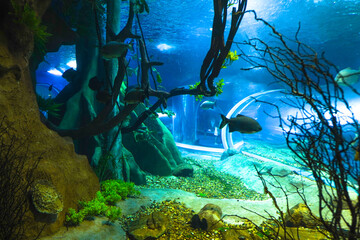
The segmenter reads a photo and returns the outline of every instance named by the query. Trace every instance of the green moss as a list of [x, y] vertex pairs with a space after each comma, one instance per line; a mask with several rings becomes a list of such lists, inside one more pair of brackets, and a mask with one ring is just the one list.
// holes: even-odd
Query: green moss
[[108, 180], [101, 183], [101, 191], [96, 192], [96, 197], [92, 200], [87, 202], [79, 201], [80, 209], [77, 213], [73, 208], [69, 208], [69, 211], [66, 216], [66, 225], [71, 226], [75, 226], [80, 224], [84, 219], [89, 218], [96, 216], [106, 216], [110, 222], [114, 222], [120, 218], [121, 214], [121, 209], [113, 205], [117, 202], [121, 200], [125, 200], [129, 195], [137, 195], [141, 193], [135, 190], [133, 183], [125, 182], [121, 180]]

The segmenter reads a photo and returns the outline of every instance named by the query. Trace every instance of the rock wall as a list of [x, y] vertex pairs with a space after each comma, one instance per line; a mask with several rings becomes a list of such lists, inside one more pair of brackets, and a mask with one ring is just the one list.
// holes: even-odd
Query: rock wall
[[[34, 173], [35, 180], [46, 180], [51, 183], [62, 197], [63, 205], [63, 210], [58, 214], [56, 219], [49, 220], [34, 209], [29, 197], [30, 208], [26, 214], [26, 223], [28, 231], [25, 232], [26, 239], [32, 239], [39, 234], [42, 228], [42, 236], [48, 235], [56, 232], [64, 223], [65, 215], [69, 207], [76, 208], [78, 200], [82, 200], [86, 201], [92, 199], [99, 188], [99, 183], [97, 178], [90, 166], [86, 157], [78, 155], [75, 153], [73, 144], [71, 140], [62, 138], [56, 133], [45, 127], [41, 122], [38, 108], [29, 71], [28, 63], [33, 47], [33, 37], [31, 31], [19, 31], [23, 28], [16, 27], [14, 23], [11, 15], [1, 16], [0, 41], [0, 113], [1, 117], [6, 116], [7, 122], [12, 123], [18, 138], [25, 139], [26, 135], [31, 135], [30, 152], [30, 156], [42, 156], [42, 159]], [[41, 17], [50, 3], [49, 0], [29, 2]], [[1, 11], [7, 12], [11, 9], [10, 0], [0, 3]], [[30, 165], [34, 159], [27, 159]]]
[[[142, 127], [138, 130], [123, 135], [123, 144], [132, 154], [136, 162], [141, 169], [152, 174], [163, 176], [171, 175], [174, 168], [183, 163], [180, 152], [175, 144], [174, 138], [171, 133], [161, 121], [157, 118], [150, 116], [144, 122]], [[134, 118], [146, 110], [144, 104], [139, 104], [135, 110]], [[135, 120], [133, 117], [131, 121]]]

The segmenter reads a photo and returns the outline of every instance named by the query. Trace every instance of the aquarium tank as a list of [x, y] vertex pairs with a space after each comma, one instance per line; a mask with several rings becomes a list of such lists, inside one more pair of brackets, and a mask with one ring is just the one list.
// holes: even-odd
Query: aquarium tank
[[180, 239], [319, 239], [360, 239], [360, 124], [360, 1], [356, 0], [50, 0], [39, 1], [20, 0], [3, 0], [0, 4], [0, 80], [0, 239]]

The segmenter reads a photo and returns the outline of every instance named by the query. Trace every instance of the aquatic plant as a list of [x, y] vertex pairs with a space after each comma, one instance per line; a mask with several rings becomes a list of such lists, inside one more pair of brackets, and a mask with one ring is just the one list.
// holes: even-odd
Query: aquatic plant
[[156, 68], [155, 69], [153, 66], [152, 71], [156, 73], [156, 79], [157, 83], [161, 84], [162, 82], [163, 81], [161, 76], [159, 72]]
[[215, 96], [218, 96], [223, 93], [223, 86], [225, 85], [224, 80], [225, 79], [220, 79], [220, 80], [216, 82], [215, 86], [216, 90]]
[[126, 199], [129, 195], [139, 195], [140, 193], [139, 191], [135, 190], [135, 186], [134, 183], [130, 182], [125, 182], [121, 180], [106, 180], [108, 181], [101, 182], [101, 190], [105, 199], [106, 203], [112, 205], [116, 203], [118, 201]]
[[36, 94], [37, 101], [39, 109], [44, 112], [54, 117], [59, 118], [60, 116], [59, 112], [60, 112], [61, 109], [59, 108], [64, 104], [55, 103], [54, 99], [50, 97], [46, 98], [38, 94]]
[[[34, 181], [34, 172], [41, 160], [41, 156], [31, 156], [29, 150], [31, 147], [31, 134], [27, 132], [18, 133], [12, 126], [15, 123], [9, 123], [6, 117], [2, 116], [0, 120], [0, 239], [25, 239], [24, 233], [27, 230], [25, 224], [25, 214], [28, 209], [28, 194]], [[24, 140], [17, 137], [18, 135], [27, 136]], [[30, 159], [34, 160], [29, 164]]]
[[9, 14], [11, 14], [15, 17], [14, 21], [19, 24], [21, 24], [27, 27], [33, 32], [34, 36], [34, 54], [43, 55], [45, 54], [46, 50], [45, 43], [46, 45], [47, 39], [52, 35], [46, 31], [46, 26], [42, 25], [41, 23], [41, 19], [37, 16], [36, 12], [32, 9], [28, 3], [27, 3], [23, 6], [13, 0], [10, 0], [13, 10], [14, 11]]
[[[224, 80], [225, 79], [220, 79], [220, 80], [216, 82], [215, 87], [215, 96], [219, 96], [222, 92], [223, 94], [223, 86], [225, 85]], [[193, 85], [189, 85], [189, 89], [197, 89], [199, 86], [201, 82], [198, 82]], [[200, 95], [202, 94], [198, 95], [195, 95], [196, 102], [197, 101], [201, 101], [203, 99], [204, 95]]]
[[222, 65], [222, 68], [226, 68], [231, 65], [234, 61], [238, 60], [239, 58], [237, 54], [237, 53], [236, 49], [235, 51], [231, 52], [233, 51], [229, 51], [229, 52], [224, 61]]
[[80, 210], [78, 211], [70, 207], [66, 216], [66, 225], [70, 226], [74, 226], [78, 225], [85, 219], [91, 219], [92, 217], [101, 215], [107, 217], [110, 222], [113, 222], [119, 219], [121, 215], [121, 209], [113, 205], [120, 200], [124, 200], [130, 195], [139, 195], [141, 192], [136, 191], [133, 183], [129, 182], [125, 182], [121, 180], [108, 180], [101, 183], [101, 191], [96, 192], [96, 197], [92, 200], [87, 202], [79, 201]]
[[[284, 94], [288, 99], [281, 102], [297, 110], [298, 114], [294, 116], [282, 116], [279, 106], [266, 102], [262, 102], [274, 106], [278, 111], [279, 126], [283, 129], [288, 148], [297, 156], [299, 164], [310, 171], [317, 184], [319, 207], [317, 213], [310, 213], [314, 216], [318, 214], [323, 229], [319, 229], [327, 238], [340, 239], [358, 239], [360, 235], [360, 206], [359, 202], [360, 170], [360, 162], [355, 159], [359, 146], [358, 137], [348, 138], [345, 134], [350, 133], [359, 137], [360, 127], [350, 105], [346, 100], [343, 89], [335, 79], [333, 73], [337, 73], [338, 69], [325, 58], [324, 54], [319, 54], [308, 45], [300, 41], [298, 37], [300, 25], [295, 35], [295, 39], [291, 40], [279, 32], [271, 25], [263, 19], [257, 17], [255, 11], [250, 11], [255, 14], [255, 19], [269, 28], [275, 41], [271, 41], [274, 45], [257, 38], [251, 39], [242, 43], [235, 43], [239, 46], [240, 52], [239, 57], [252, 66], [243, 70], [250, 70], [256, 68], [264, 68], [280, 83], [285, 87]], [[240, 50], [242, 45], [252, 48], [257, 55], [249, 55]], [[309, 206], [306, 196], [301, 189], [297, 189], [298, 194], [308, 208]], [[359, 96], [359, 90], [350, 85], [345, 86]], [[350, 215], [345, 217], [343, 210], [346, 206]], [[352, 191], [358, 196], [353, 197]], [[341, 122], [345, 117], [346, 123]], [[331, 214], [330, 218], [325, 215]]]
[[[199, 84], [200, 86], [200, 81], [192, 85], [189, 85], [189, 89], [193, 90], [198, 88]], [[201, 95], [201, 94], [199, 95], [195, 95], [195, 100], [198, 101], [202, 101], [202, 100], [204, 96], [205, 95]]]
[[68, 212], [65, 219], [67, 226], [74, 226], [78, 225], [85, 219], [90, 219], [95, 216], [100, 216], [98, 215], [106, 216], [111, 223], [119, 219], [121, 215], [121, 209], [115, 206], [108, 206], [105, 201], [105, 199], [99, 190], [96, 195], [96, 198], [90, 201], [86, 202], [78, 201], [81, 209], [77, 212], [74, 208], [69, 208]]

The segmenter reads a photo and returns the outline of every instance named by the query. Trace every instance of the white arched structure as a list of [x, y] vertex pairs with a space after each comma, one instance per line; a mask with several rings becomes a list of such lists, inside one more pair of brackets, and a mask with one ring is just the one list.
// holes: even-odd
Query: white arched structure
[[[272, 90], [256, 93], [248, 96], [240, 101], [230, 110], [226, 116], [228, 118], [230, 118], [239, 114], [249, 105], [257, 99], [264, 95], [271, 93], [276, 92], [282, 91], [284, 89], [275, 89], [277, 90]], [[233, 149], [237, 148], [243, 144], [243, 140], [238, 143], [234, 145], [232, 138], [232, 134], [228, 130], [228, 126], [226, 125], [221, 131], [221, 137], [223, 146], [225, 150], [229, 148]]]

